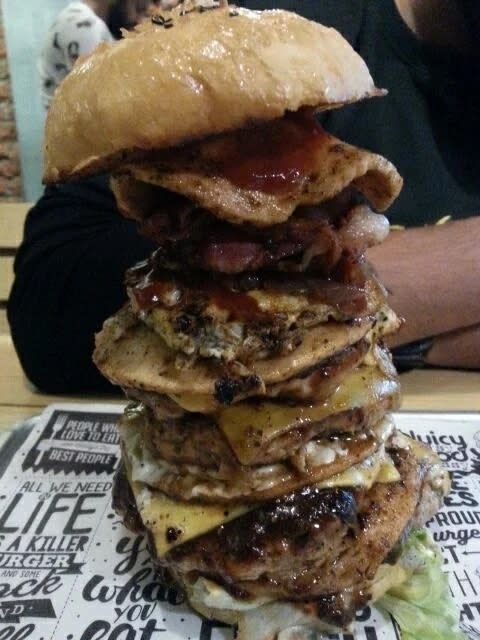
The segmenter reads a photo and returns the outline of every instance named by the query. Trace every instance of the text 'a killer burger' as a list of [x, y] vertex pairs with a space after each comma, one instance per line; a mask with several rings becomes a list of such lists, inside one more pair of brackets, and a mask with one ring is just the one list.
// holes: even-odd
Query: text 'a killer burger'
[[364, 260], [365, 249], [385, 239], [389, 225], [382, 213], [400, 192], [401, 180], [395, 168], [384, 158], [341, 142], [319, 127], [314, 113], [380, 94], [362, 60], [337, 32], [284, 11], [255, 12], [229, 6], [207, 11], [183, 10], [156, 17], [116, 44], [99, 46], [93, 55], [79, 62], [55, 95], [46, 126], [45, 181], [52, 182], [109, 170], [120, 213], [137, 220], [140, 232], [156, 241], [159, 249], [125, 275], [129, 303], [106, 322], [96, 339], [95, 361], [100, 370], [131, 399], [120, 425], [123, 459], [113, 498], [128, 527], [147, 531], [154, 563], [166, 568], [184, 590], [192, 606], [203, 615], [240, 626], [238, 636], [246, 640], [275, 638], [286, 630], [347, 628], [359, 608], [409, 578], [414, 569], [402, 560], [402, 543], [441, 506], [449, 480], [435, 454], [397, 431], [389, 412], [399, 406], [399, 381], [382, 338], [398, 329], [399, 321], [387, 303], [384, 290]]

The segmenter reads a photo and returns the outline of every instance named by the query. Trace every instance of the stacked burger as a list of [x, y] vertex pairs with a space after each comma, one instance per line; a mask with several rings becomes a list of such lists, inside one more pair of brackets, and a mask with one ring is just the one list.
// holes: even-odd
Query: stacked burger
[[254, 12], [230, 7], [188, 11], [184, 9], [158, 16], [116, 45], [104, 45], [77, 66], [58, 91], [50, 110], [46, 132], [46, 179], [52, 181], [109, 169], [120, 213], [137, 220], [140, 232], [157, 242], [156, 252], [126, 273], [127, 305], [107, 321], [96, 339], [95, 362], [106, 377], [123, 388], [130, 401], [120, 425], [123, 459], [113, 498], [128, 527], [147, 531], [154, 562], [168, 569], [185, 591], [193, 607], [206, 616], [239, 625], [244, 640], [274, 638], [287, 627], [344, 628], [351, 622], [357, 609], [407, 575], [393, 569], [396, 544], [415, 525], [423, 524], [440, 506], [449, 481], [435, 454], [398, 433], [389, 412], [399, 406], [399, 381], [382, 338], [398, 329], [399, 321], [387, 304], [385, 291], [364, 259], [365, 250], [386, 238], [389, 223], [382, 214], [399, 193], [402, 178], [387, 160], [339, 141], [320, 127], [315, 113], [379, 94], [364, 63], [337, 32], [284, 11]]

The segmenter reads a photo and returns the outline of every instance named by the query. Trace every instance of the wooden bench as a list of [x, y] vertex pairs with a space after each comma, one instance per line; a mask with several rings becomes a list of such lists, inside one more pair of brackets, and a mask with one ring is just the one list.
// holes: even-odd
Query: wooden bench
[[31, 203], [19, 202], [2, 202], [0, 205], [0, 335], [4, 335], [9, 333], [9, 329], [6, 317], [6, 306], [9, 294], [13, 281], [13, 265], [15, 254], [23, 236], [23, 228], [26, 215], [31, 206]]

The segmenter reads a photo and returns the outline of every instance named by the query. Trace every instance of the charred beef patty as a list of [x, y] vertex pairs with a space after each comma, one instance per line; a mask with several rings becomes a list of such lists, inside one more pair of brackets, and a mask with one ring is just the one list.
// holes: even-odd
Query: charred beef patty
[[[181, 583], [192, 584], [201, 576], [219, 584], [237, 598], [248, 600], [257, 596], [294, 601], [318, 614], [319, 618], [341, 626], [349, 623], [354, 617], [355, 609], [368, 601], [369, 586], [380, 564], [385, 561], [398, 541], [410, 526], [422, 526], [440, 506], [445, 488], [440, 488], [429, 476], [434, 464], [426, 459], [419, 460], [410, 449], [404, 445], [387, 450], [401, 475], [399, 482], [373, 485], [370, 489], [352, 488], [321, 489], [311, 486], [264, 503], [251, 511], [204, 534], [180, 544], [156, 561], [171, 572]], [[117, 474], [113, 496], [114, 508], [123, 517], [126, 525], [137, 531], [140, 519], [126, 475], [122, 467]], [[151, 552], [155, 558], [155, 539], [146, 526]]]
[[401, 476], [401, 481], [387, 484], [376, 483], [371, 489], [342, 489], [322, 490], [310, 485], [297, 492], [280, 497], [210, 532], [172, 549], [163, 561], [184, 581], [191, 581], [200, 576], [208, 577], [225, 586], [230, 585], [246, 595], [265, 595], [296, 600], [328, 595], [353, 588], [366, 591], [379, 566], [397, 542], [415, 513], [421, 494], [422, 480], [425, 470], [420, 468], [414, 455], [404, 449], [391, 449], [390, 453]]
[[254, 465], [250, 466], [221, 464], [217, 467], [201, 467], [197, 465], [177, 464], [149, 456], [147, 451], [142, 451], [137, 438], [130, 438], [123, 427], [121, 430], [122, 439], [125, 444], [125, 455], [132, 469], [132, 478], [161, 491], [171, 498], [186, 501], [201, 500], [207, 504], [253, 503], [270, 499], [312, 483], [326, 482], [344, 472], [355, 475], [362, 469], [365, 473], [375, 474], [381, 465], [388, 462], [385, 457], [384, 440], [391, 431], [383, 422], [376, 431], [355, 437], [342, 436], [312, 441], [300, 449], [296, 455], [270, 465]]

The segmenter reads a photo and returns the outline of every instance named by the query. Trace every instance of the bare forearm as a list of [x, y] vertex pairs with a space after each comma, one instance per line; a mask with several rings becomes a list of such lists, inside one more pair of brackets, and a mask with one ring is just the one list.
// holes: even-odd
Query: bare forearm
[[435, 338], [432, 346], [427, 354], [425, 359], [426, 363], [432, 365], [440, 367], [451, 367], [469, 369], [480, 369], [480, 323], [479, 325], [440, 335]]
[[384, 243], [369, 250], [368, 258], [390, 292], [389, 302], [396, 312], [405, 319], [405, 324], [392, 341], [392, 345], [403, 344], [426, 337], [439, 335], [480, 324], [480, 216], [433, 227], [425, 227], [392, 232]]

